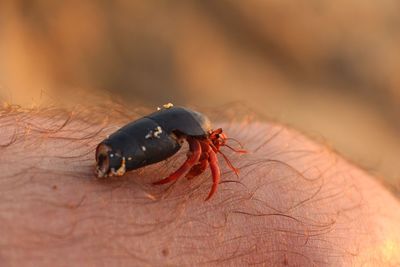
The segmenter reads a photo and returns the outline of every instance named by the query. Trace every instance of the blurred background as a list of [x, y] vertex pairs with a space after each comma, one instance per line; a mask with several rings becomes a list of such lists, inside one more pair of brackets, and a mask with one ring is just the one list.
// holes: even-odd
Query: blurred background
[[146, 106], [156, 106], [168, 102], [212, 108], [238, 101], [267, 116], [293, 126], [329, 145], [382, 179], [394, 188], [399, 188], [400, 170], [400, 2], [395, 0], [368, 1], [364, 0], [343, 0], [327, 1], [317, 0], [295, 1], [278, 0], [262, 1], [87, 1], [14, 1], [0, 1], [0, 98], [5, 102], [29, 106], [42, 100], [43, 92], [59, 99], [82, 92], [89, 92], [93, 95], [105, 92], [129, 102], [141, 103]]

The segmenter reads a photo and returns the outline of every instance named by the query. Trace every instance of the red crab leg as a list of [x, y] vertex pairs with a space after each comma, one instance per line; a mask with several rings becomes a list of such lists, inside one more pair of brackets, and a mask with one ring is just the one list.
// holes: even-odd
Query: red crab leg
[[200, 160], [200, 163], [197, 164], [193, 166], [191, 170], [187, 173], [185, 177], [189, 180], [195, 177], [200, 175], [201, 174], [207, 169], [208, 165], [208, 160], [206, 156], [203, 160]]
[[207, 168], [209, 164], [208, 163], [208, 152], [210, 149], [210, 148], [207, 142], [201, 141], [199, 141], [201, 146], [202, 153], [199, 160], [199, 163], [193, 166], [190, 171], [189, 171], [185, 177], [189, 180], [203, 173]]
[[215, 153], [220, 153], [223, 157], [225, 161], [229, 167], [230, 168], [235, 172], [235, 173], [237, 177], [239, 173], [239, 169], [235, 168], [231, 162], [230, 161], [228, 157], [213, 144], [211, 143], [209, 143], [209, 145]]
[[183, 163], [181, 167], [167, 177], [159, 181], [152, 183], [156, 185], [164, 184], [177, 179], [180, 177], [189, 170], [199, 161], [201, 154], [201, 147], [199, 141], [193, 138], [188, 138], [187, 140], [189, 144], [189, 149], [190, 153], [188, 156], [187, 160]]
[[213, 184], [210, 192], [209, 193], [208, 197], [205, 199], [206, 201], [210, 199], [216, 191], [220, 180], [220, 171], [216, 154], [211, 148], [208, 152], [209, 156], [209, 158], [208, 160], [210, 164], [210, 167], [213, 179]]

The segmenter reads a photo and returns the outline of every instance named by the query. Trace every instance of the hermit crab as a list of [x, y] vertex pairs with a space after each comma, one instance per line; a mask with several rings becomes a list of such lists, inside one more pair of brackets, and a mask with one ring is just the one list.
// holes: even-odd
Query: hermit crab
[[221, 154], [231, 169], [237, 174], [238, 170], [233, 166], [229, 160], [220, 150], [221, 146], [226, 146], [239, 153], [246, 153], [246, 151], [239, 149], [235, 149], [226, 144], [227, 137], [221, 128], [212, 131], [209, 119], [204, 115], [200, 113], [184, 107], [175, 107], [171, 104], [166, 104], [157, 111], [149, 115], [145, 116], [122, 127], [99, 144], [96, 149], [96, 173], [99, 178], [111, 176], [122, 176], [125, 172], [136, 169], [165, 160], [175, 154], [181, 147], [184, 141], [188, 141], [189, 147], [186, 161], [175, 171], [165, 178], [154, 183], [156, 185], [164, 184], [175, 180], [184, 175], [186, 178], [191, 179], [202, 174], [209, 166], [212, 176], [213, 184], [206, 200], [210, 199], [216, 191], [220, 180], [220, 170], [217, 157], [217, 153]]

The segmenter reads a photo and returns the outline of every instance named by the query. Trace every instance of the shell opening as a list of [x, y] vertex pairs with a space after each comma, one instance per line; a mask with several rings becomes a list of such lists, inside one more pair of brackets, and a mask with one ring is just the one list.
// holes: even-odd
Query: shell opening
[[99, 178], [106, 177], [107, 177], [109, 172], [110, 166], [109, 152], [112, 151], [110, 147], [104, 144], [100, 144], [97, 149], [96, 152], [96, 158], [97, 164], [96, 169], [96, 173]]

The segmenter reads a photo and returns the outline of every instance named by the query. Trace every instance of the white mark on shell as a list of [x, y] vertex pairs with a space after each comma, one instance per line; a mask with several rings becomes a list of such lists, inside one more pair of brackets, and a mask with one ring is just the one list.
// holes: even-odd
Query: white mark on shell
[[150, 139], [153, 135], [153, 131], [151, 131], [153, 130], [149, 131], [145, 137], [145, 139]]
[[174, 105], [171, 103], [166, 103], [168, 104], [164, 104], [163, 107], [166, 109], [172, 108]]
[[126, 164], [125, 157], [122, 157], [122, 163], [120, 167], [114, 174], [118, 176], [121, 176], [125, 174], [126, 170]]
[[153, 130], [151, 130], [146, 134], [145, 139], [156, 138], [160, 138], [160, 136], [162, 133], [163, 132], [161, 127], [159, 126], [157, 127]]
[[159, 125], [155, 130], [153, 134], [155, 136], [153, 137], [160, 138], [160, 134], [162, 133], [162, 129]]

